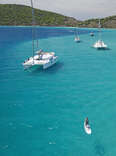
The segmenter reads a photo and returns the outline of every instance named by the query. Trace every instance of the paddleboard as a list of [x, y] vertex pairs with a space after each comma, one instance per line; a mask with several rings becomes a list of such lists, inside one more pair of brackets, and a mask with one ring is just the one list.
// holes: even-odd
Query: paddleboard
[[92, 132], [91, 128], [89, 124], [87, 126], [84, 121], [84, 127], [85, 131], [87, 134], [91, 134]]

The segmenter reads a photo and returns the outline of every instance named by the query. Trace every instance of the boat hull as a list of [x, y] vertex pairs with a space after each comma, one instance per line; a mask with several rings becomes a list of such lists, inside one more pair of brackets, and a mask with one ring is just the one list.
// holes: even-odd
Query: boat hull
[[104, 43], [102, 40], [98, 40], [93, 46], [95, 48], [100, 50], [104, 50], [107, 49], [107, 45], [105, 44]]
[[52, 66], [58, 61], [58, 57], [56, 56], [54, 59], [43, 65], [43, 69], [46, 69]]
[[106, 47], [102, 47], [92, 46], [95, 48], [99, 50], [106, 50], [108, 48]]
[[23, 65], [25, 69], [36, 67], [41, 67], [42, 65], [43, 69], [46, 69], [50, 67], [56, 63], [58, 59], [58, 58], [59, 57], [55, 56], [49, 60], [44, 60], [42, 63], [41, 60], [31, 60], [33, 59], [26, 61], [28, 62], [24, 62]]
[[80, 38], [75, 37], [74, 41], [77, 43], [81, 42], [80, 41]]

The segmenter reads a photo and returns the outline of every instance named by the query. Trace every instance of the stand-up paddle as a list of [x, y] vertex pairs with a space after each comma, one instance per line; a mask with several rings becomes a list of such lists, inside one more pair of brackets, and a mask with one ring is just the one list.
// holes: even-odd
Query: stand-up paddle
[[91, 134], [92, 132], [91, 127], [90, 127], [88, 118], [86, 118], [84, 122], [84, 127], [85, 131], [87, 134]]

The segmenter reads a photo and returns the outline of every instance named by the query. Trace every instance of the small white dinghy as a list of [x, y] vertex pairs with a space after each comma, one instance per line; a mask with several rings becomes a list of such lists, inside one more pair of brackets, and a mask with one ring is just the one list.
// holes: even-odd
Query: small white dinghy
[[91, 134], [92, 132], [91, 128], [89, 124], [88, 118], [86, 118], [84, 122], [84, 127], [85, 131], [87, 134]]

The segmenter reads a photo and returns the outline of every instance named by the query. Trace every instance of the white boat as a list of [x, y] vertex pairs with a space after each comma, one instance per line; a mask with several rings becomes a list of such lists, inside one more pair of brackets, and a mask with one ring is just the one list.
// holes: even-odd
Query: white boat
[[80, 42], [80, 38], [79, 37], [75, 37], [74, 41], [76, 42]]
[[57, 62], [58, 57], [54, 55], [56, 54], [53, 52], [45, 52], [41, 50], [36, 52], [37, 54], [35, 56], [31, 57], [26, 60], [25, 60], [23, 64], [25, 68], [27, 68], [35, 66], [42, 66], [44, 70], [45, 69], [46, 69], [53, 65]]
[[90, 123], [86, 123], [86, 119], [85, 118], [84, 124], [84, 128], [86, 133], [90, 135], [92, 132], [91, 128], [89, 124]]
[[91, 31], [90, 36], [94, 36], [94, 33], [92, 32]]
[[106, 49], [107, 47], [107, 46], [102, 40], [98, 40], [93, 46], [94, 48], [101, 49]]
[[75, 37], [74, 41], [76, 42], [80, 42], [80, 38], [77, 31], [77, 29], [76, 27], [75, 33]]
[[[34, 47], [34, 39], [35, 33], [34, 35], [35, 31], [35, 28], [33, 24], [32, 29], [32, 57], [29, 58], [22, 63], [24, 67], [25, 68], [29, 68], [35, 66], [42, 66], [44, 70], [45, 69], [46, 69], [50, 67], [56, 63], [58, 59], [57, 55], [56, 57], [54, 52], [46, 52], [42, 50], [36, 51], [36, 55], [33, 53], [35, 52]], [[33, 1], [31, 0], [32, 12], [32, 20], [33, 18], [32, 22], [34, 25], [35, 21], [34, 16]], [[38, 41], [37, 44], [38, 46]]]
[[103, 41], [101, 38], [101, 28], [100, 19], [99, 22], [99, 40], [96, 42], [95, 43], [93, 46], [94, 48], [99, 49], [107, 49], [108, 47]]

